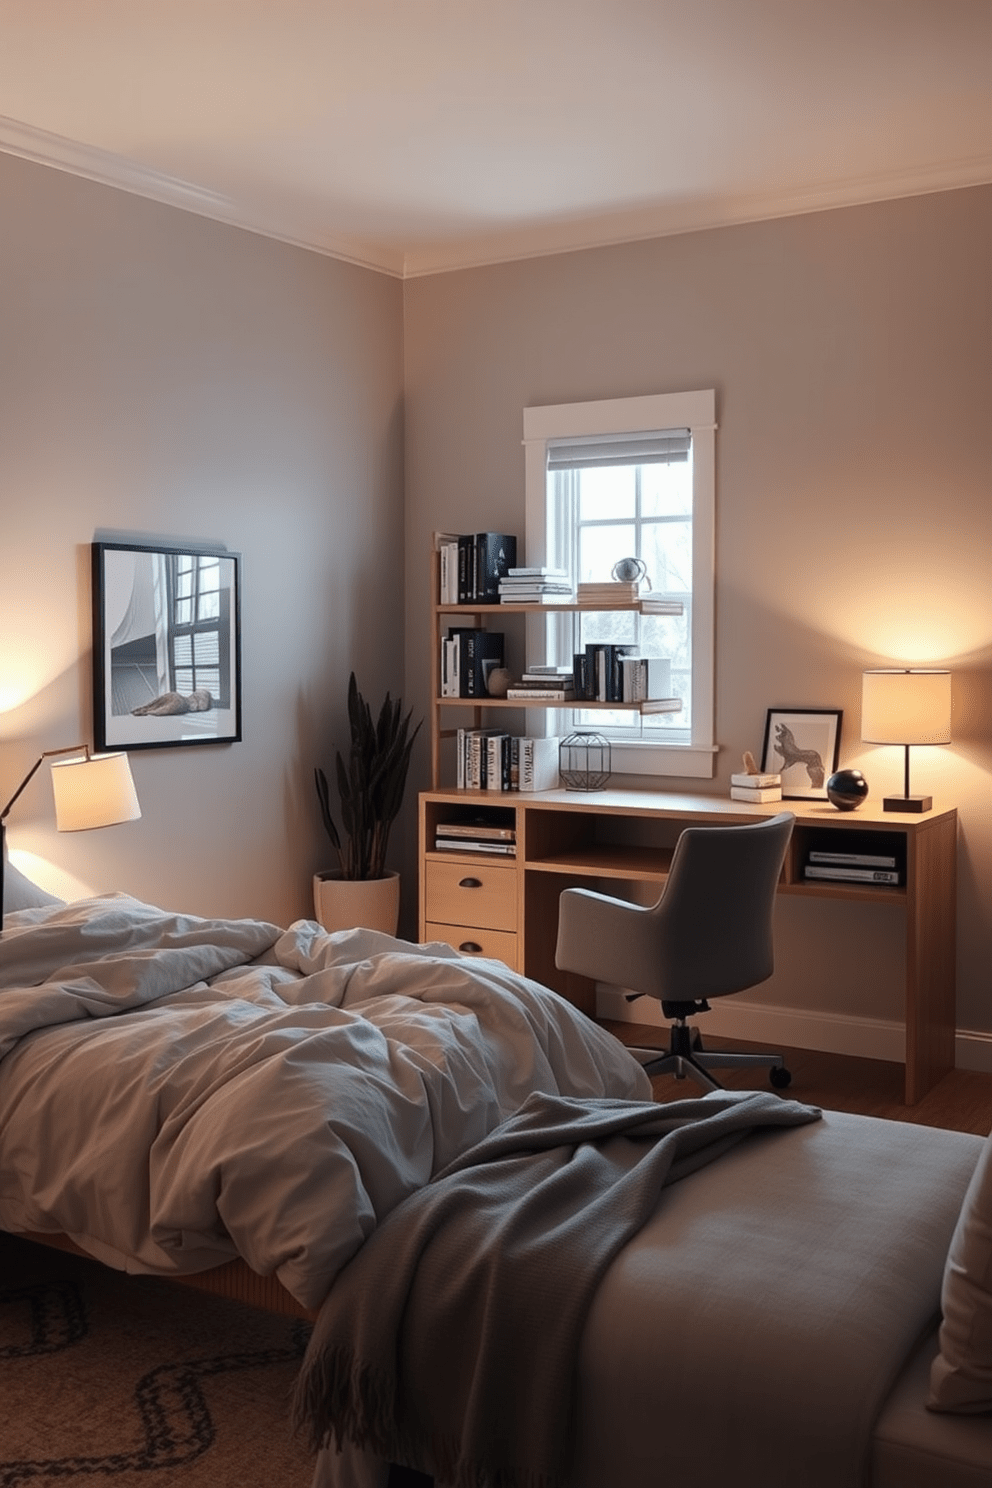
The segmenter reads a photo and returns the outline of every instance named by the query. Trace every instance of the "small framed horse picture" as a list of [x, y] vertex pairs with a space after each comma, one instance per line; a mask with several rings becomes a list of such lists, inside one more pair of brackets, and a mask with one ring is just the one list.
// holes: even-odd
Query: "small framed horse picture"
[[783, 798], [827, 799], [826, 781], [837, 770], [842, 710], [769, 708], [767, 712], [761, 768], [762, 773], [775, 773], [781, 776]]

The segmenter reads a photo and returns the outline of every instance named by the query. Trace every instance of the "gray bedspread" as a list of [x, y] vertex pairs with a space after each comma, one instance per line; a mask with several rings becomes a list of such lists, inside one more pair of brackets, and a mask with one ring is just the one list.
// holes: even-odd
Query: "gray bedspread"
[[568, 1473], [574, 1374], [579, 1342], [591, 1298], [610, 1261], [654, 1211], [662, 1188], [711, 1162], [757, 1127], [792, 1126], [818, 1120], [818, 1110], [762, 1093], [723, 1092], [666, 1106], [606, 1099], [583, 1101], [535, 1094], [520, 1111], [393, 1213], [340, 1275], [322, 1309], [297, 1389], [297, 1420], [306, 1426], [315, 1447], [345, 1440], [464, 1488], [552, 1488]]

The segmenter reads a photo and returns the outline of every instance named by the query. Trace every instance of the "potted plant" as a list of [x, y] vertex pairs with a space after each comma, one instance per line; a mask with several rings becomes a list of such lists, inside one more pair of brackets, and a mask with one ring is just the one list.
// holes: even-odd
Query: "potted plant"
[[316, 918], [328, 931], [360, 925], [396, 934], [399, 911], [399, 874], [385, 869], [385, 858], [391, 827], [401, 807], [413, 743], [420, 728], [420, 722], [411, 730], [412, 711], [403, 714], [401, 700], [386, 695], [376, 722], [351, 673], [348, 690], [350, 742], [347, 757], [336, 753], [336, 781], [340, 807], [341, 832], [332, 813], [328, 780], [322, 768], [315, 769], [315, 783], [323, 824], [338, 855], [339, 868], [314, 875], [314, 902]]

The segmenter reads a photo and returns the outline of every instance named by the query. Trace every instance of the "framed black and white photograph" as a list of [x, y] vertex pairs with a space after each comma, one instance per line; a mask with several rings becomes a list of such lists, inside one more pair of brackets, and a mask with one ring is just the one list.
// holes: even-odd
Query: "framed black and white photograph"
[[235, 742], [241, 738], [240, 646], [240, 555], [214, 548], [93, 543], [92, 548], [94, 728], [95, 750], [154, 748]]
[[761, 768], [762, 773], [780, 774], [783, 798], [827, 798], [826, 781], [837, 770], [842, 710], [788, 709], [768, 709], [767, 714]]

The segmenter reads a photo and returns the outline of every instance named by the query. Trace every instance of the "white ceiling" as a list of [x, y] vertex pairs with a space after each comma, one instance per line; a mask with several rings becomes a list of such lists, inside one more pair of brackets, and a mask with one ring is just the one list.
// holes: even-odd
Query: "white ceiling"
[[0, 148], [398, 275], [412, 274], [992, 181], [992, 0], [0, 0]]

